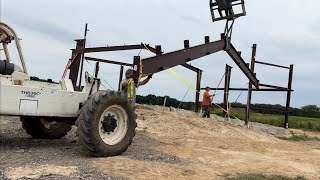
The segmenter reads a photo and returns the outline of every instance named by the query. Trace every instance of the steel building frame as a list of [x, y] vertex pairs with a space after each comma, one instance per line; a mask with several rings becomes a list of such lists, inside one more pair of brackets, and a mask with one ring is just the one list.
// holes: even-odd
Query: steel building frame
[[[247, 104], [246, 106], [232, 105], [235, 107], [241, 108], [245, 108], [246, 112], [246, 117], [245, 122], [247, 125], [249, 121], [250, 123], [250, 110], [266, 110], [276, 112], [281, 112], [285, 114], [284, 128], [288, 128], [289, 126], [290, 103], [291, 101], [291, 93], [293, 92], [292, 87], [293, 77], [293, 73], [294, 65], [291, 64], [290, 67], [259, 61], [256, 60], [256, 58], [257, 44], [253, 44], [252, 51], [251, 63], [251, 67], [250, 68], [253, 73], [255, 69], [255, 65], [258, 64], [270, 66], [280, 68], [287, 69], [289, 70], [288, 81], [288, 86], [286, 87], [281, 87], [273, 85], [263, 84], [260, 83], [259, 85], [265, 88], [253, 88], [253, 84], [249, 81], [248, 88], [230, 88], [230, 84], [231, 68], [230, 66], [226, 65], [225, 78], [225, 87], [223, 88], [216, 88], [218, 89], [211, 88], [212, 90], [225, 91], [224, 96], [223, 109], [227, 109], [229, 93], [231, 91], [248, 91]], [[252, 97], [252, 93], [253, 91], [262, 92], [285, 92], [287, 93], [286, 104], [286, 109], [284, 112], [283, 110], [263, 108], [253, 107], [251, 104]], [[199, 104], [199, 99], [195, 102]], [[203, 90], [206, 88], [200, 88]], [[249, 64], [246, 65], [249, 66]]]

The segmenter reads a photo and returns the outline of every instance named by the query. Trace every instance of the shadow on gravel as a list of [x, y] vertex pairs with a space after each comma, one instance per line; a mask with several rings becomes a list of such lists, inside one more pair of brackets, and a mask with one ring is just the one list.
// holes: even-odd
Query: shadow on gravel
[[162, 162], [172, 164], [188, 164], [187, 160], [182, 159], [176, 156], [171, 155], [164, 153], [160, 151], [154, 150], [154, 146], [155, 147], [163, 145], [168, 145], [165, 143], [160, 141], [153, 138], [149, 137], [146, 133], [138, 131], [136, 137], [135, 137], [133, 142], [129, 149], [123, 154], [124, 156], [134, 160]]
[[48, 148], [65, 147], [67, 148], [77, 144], [76, 141], [70, 141], [66, 139], [52, 140], [32, 139], [33, 138], [23, 137], [17, 137], [12, 136], [8, 137], [0, 137], [0, 143], [1, 145], [0, 149], [14, 149], [24, 147], [31, 147], [35, 148], [44, 147]]
[[[9, 159], [11, 159], [19, 164], [30, 163], [55, 162], [57, 157], [62, 161], [66, 161], [71, 158], [75, 160], [78, 159], [87, 160], [94, 159], [81, 151], [75, 135], [76, 128], [74, 126], [67, 136], [60, 139], [54, 140], [33, 139], [23, 130], [19, 121], [11, 121], [10, 123], [4, 126], [0, 127], [0, 160], [4, 160], [5, 164], [11, 164]], [[155, 147], [165, 145], [172, 145], [149, 137], [147, 133], [143, 131], [137, 131], [136, 137], [133, 140], [133, 142], [126, 152], [121, 155], [134, 160], [162, 162], [172, 164], [187, 164], [187, 161], [178, 157], [155, 150]]]

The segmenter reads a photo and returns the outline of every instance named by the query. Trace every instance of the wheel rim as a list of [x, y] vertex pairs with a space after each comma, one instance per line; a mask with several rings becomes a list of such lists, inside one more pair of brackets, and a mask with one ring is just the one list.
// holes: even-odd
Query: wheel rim
[[128, 128], [128, 117], [127, 113], [123, 107], [119, 105], [112, 105], [107, 108], [102, 114], [100, 118], [99, 125], [99, 134], [101, 138], [106, 144], [110, 145], [114, 145], [119, 143], [125, 136], [127, 132]]
[[44, 119], [40, 119], [40, 121], [46, 129], [58, 129], [56, 128], [60, 127], [60, 123], [59, 123], [55, 121], [48, 121]]

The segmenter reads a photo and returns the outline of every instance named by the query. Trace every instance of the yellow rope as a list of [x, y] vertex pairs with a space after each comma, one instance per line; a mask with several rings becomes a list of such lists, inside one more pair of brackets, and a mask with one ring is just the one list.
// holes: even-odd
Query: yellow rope
[[182, 77], [175, 71], [171, 68], [169, 69], [168, 70], [180, 80], [193, 90], [200, 94], [200, 91], [199, 91], [192, 86], [189, 82]]
[[221, 79], [214, 93], [215, 95], [217, 91], [220, 86], [222, 81], [225, 76], [226, 73], [225, 72]]

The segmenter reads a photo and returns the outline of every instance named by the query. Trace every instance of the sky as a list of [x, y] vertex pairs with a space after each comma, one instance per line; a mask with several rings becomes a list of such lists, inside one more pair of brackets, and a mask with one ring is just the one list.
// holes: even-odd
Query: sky
[[[57, 1], [45, 0], [0, 0], [1, 4], [0, 13], [0, 20], [8, 24], [15, 29], [22, 41], [23, 51], [27, 63], [29, 74], [43, 78], [50, 78], [58, 81], [61, 77], [67, 62], [71, 55], [70, 49], [75, 48], [74, 39], [83, 38], [85, 22], [89, 27], [87, 47], [138, 44], [144, 42], [152, 46], [161, 45], [164, 52], [169, 52], [183, 48], [183, 40], [190, 39], [190, 46], [204, 43], [204, 36], [210, 36], [211, 41], [219, 40], [220, 34], [224, 29], [224, 22], [212, 22], [208, 0], [155, 0], [125, 1], [79, 0]], [[246, 0], [247, 16], [236, 19], [233, 35], [232, 42], [238, 51], [242, 51], [242, 56], [246, 62], [250, 62], [252, 44], [257, 43], [257, 60], [287, 66], [294, 64], [293, 94], [292, 95], [291, 106], [296, 107], [312, 104], [320, 106], [320, 53], [318, 49], [320, 45], [320, 15], [318, 9], [319, 1], [313, 0], [304, 1], [302, 5], [299, 0], [284, 0], [252, 1]], [[224, 72], [226, 63], [233, 67], [231, 77], [231, 87], [247, 87], [248, 80], [228, 55], [224, 51], [191, 62], [191, 64], [203, 70], [202, 87], [208, 86], [216, 88]], [[138, 89], [138, 94], [144, 95], [153, 94], [161, 96], [167, 95], [181, 101], [189, 87], [167, 70], [154, 75], [151, 81]], [[287, 87], [289, 70], [260, 65], [256, 65], [257, 78], [264, 84], [272, 84]], [[286, 99], [286, 93], [272, 92], [254, 92], [252, 102], [257, 103], [264, 103], [285, 105]], [[100, 73], [110, 86], [103, 82], [108, 89], [117, 89], [120, 67], [115, 65], [102, 64]], [[87, 56], [110, 59], [118, 61], [132, 63], [134, 55], [138, 55], [139, 50], [129, 51], [87, 54]], [[197, 74], [180, 66], [173, 69], [195, 87]], [[234, 102], [240, 94], [239, 102], [246, 103], [247, 92], [231, 92], [229, 101]], [[191, 89], [183, 101], [195, 101], [195, 92]], [[221, 102], [223, 98], [223, 92], [219, 92], [214, 101]], [[84, 69], [92, 74], [93, 70], [90, 64], [86, 63]], [[142, 51], [140, 55], [144, 58], [152, 56], [150, 52]]]

